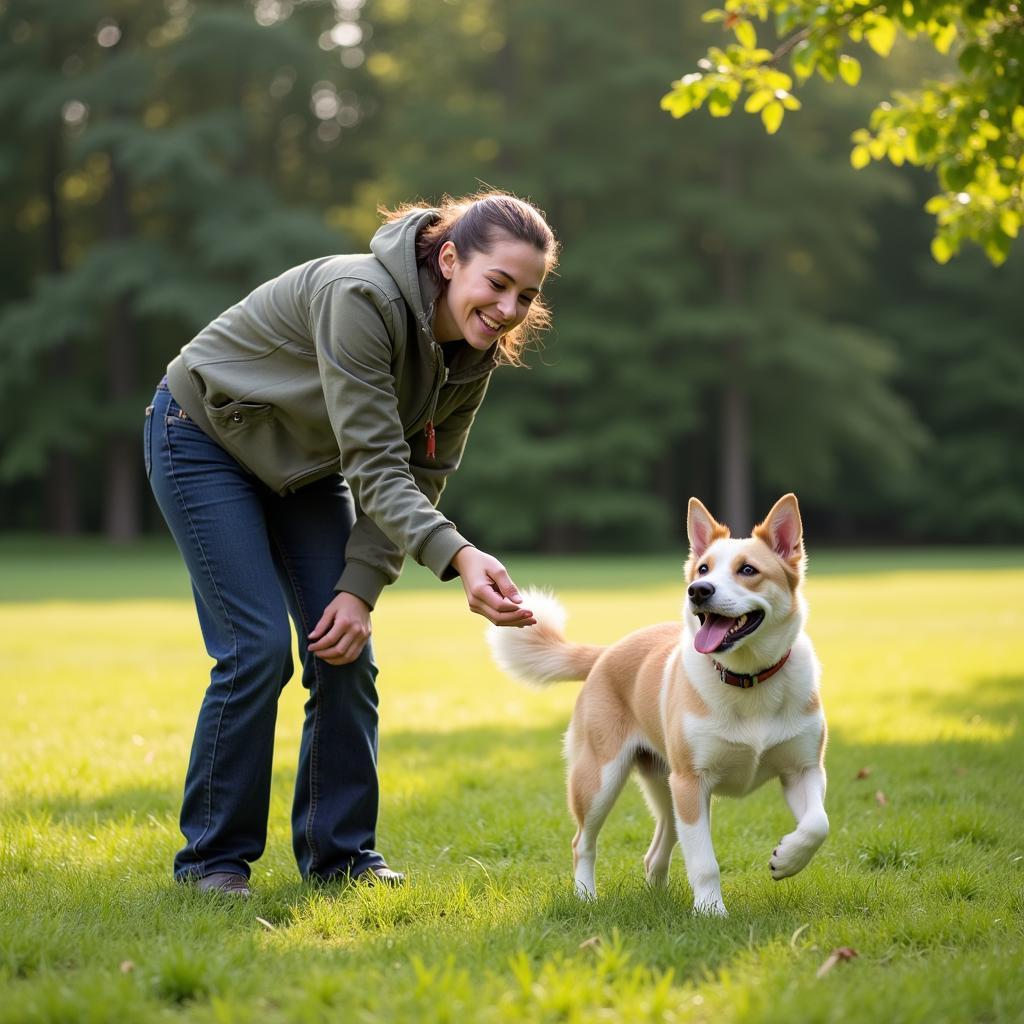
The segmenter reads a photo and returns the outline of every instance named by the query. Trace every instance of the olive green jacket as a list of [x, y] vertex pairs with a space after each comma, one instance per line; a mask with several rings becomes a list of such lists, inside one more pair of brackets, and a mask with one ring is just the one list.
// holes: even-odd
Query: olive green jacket
[[[469, 543], [435, 507], [448, 477], [459, 465], [469, 431], [495, 365], [494, 350], [479, 352], [461, 340], [446, 365], [431, 327], [436, 288], [414, 260], [416, 231], [438, 215], [434, 210], [419, 210], [381, 227], [371, 242], [371, 254], [332, 256], [305, 263], [264, 284], [212, 322], [184, 347], [168, 368], [169, 388], [182, 409], [246, 468], [280, 495], [340, 470], [353, 489], [358, 514], [346, 548], [346, 567], [335, 588], [355, 594], [372, 607], [384, 586], [397, 578], [406, 552], [442, 579], [453, 579], [452, 557]], [[436, 431], [436, 453], [430, 458], [426, 433], [430, 422]]]

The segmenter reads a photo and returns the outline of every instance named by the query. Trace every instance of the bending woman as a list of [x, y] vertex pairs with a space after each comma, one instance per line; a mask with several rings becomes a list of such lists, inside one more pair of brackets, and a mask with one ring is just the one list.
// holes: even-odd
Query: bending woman
[[472, 423], [496, 364], [517, 361], [525, 328], [547, 325], [540, 289], [557, 256], [557, 242], [539, 210], [512, 196], [491, 192], [429, 209], [407, 206], [392, 214], [371, 241], [371, 254], [326, 257], [298, 266], [261, 286], [206, 327], [173, 359], [146, 415], [145, 465], [155, 497], [188, 567], [205, 645], [215, 663], [199, 715], [186, 780], [180, 823], [187, 844], [175, 857], [174, 877], [202, 888], [247, 895], [250, 866], [265, 850], [277, 698], [293, 672], [289, 614], [298, 632], [307, 699], [292, 814], [293, 847], [301, 875], [306, 879], [371, 878], [394, 884], [403, 881], [376, 850], [378, 713], [369, 616], [384, 586], [397, 578], [406, 552], [444, 581], [460, 576], [471, 610], [504, 627], [534, 624], [501, 562], [474, 546], [435, 507], [447, 478], [458, 466]]

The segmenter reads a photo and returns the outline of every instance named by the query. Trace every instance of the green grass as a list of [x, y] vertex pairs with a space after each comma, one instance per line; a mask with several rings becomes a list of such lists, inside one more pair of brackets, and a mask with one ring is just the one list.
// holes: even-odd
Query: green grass
[[[536, 693], [504, 681], [487, 660], [480, 620], [465, 613], [459, 590], [410, 574], [374, 615], [382, 708], [380, 847], [412, 880], [404, 891], [311, 889], [296, 880], [287, 827], [303, 690], [293, 681], [282, 697], [268, 850], [252, 873], [257, 895], [246, 904], [202, 897], [169, 881], [182, 777], [207, 665], [181, 569], [163, 544], [113, 553], [89, 544], [49, 546], [21, 539], [0, 545], [0, 1021], [398, 1022], [487, 1021], [999, 1022], [1024, 1020], [1024, 751], [1020, 723], [1024, 692], [1024, 555], [1021, 551], [825, 553], [812, 559], [810, 630], [825, 668], [831, 837], [805, 872], [781, 884], [770, 881], [765, 861], [790, 821], [776, 786], [716, 806], [714, 831], [729, 919], [695, 919], [679, 855], [668, 892], [646, 891], [639, 866], [652, 827], [638, 792], [628, 788], [602, 834], [597, 903], [581, 904], [571, 895], [570, 822], [564, 804], [560, 739], [577, 690], [572, 684]], [[551, 584], [563, 592], [574, 638], [602, 642], [678, 613], [680, 556], [634, 560], [509, 560], [518, 582]], [[816, 978], [830, 951], [843, 945], [860, 955]]]
[[[108, 599], [153, 598], [189, 598], [189, 585], [170, 539], [150, 539], [123, 545], [110, 545], [94, 539], [56, 539], [27, 535], [0, 535], [0, 603], [63, 599], [92, 601]], [[544, 557], [511, 554], [506, 561], [515, 578], [564, 591], [607, 587], [611, 579], [620, 587], [677, 586], [685, 556], [680, 550], [659, 554], [594, 558], [578, 556]], [[913, 570], [1024, 569], [1024, 547], [962, 547], [943, 548], [851, 549], [816, 551], [812, 559], [813, 576], [883, 574]], [[409, 561], [395, 591], [435, 590], [438, 582], [429, 571]]]

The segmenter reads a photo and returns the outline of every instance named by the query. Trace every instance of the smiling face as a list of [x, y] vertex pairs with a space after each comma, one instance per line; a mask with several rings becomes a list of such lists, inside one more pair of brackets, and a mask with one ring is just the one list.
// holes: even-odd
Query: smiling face
[[437, 306], [433, 324], [435, 337], [441, 342], [463, 339], [475, 349], [486, 350], [502, 337], [523, 323], [540, 291], [547, 269], [546, 253], [525, 242], [499, 235], [493, 242], [488, 252], [477, 251], [461, 259], [453, 242], [445, 242], [439, 253], [439, 268], [448, 285]]
[[757, 527], [750, 538], [736, 539], [730, 537], [728, 529], [715, 521], [700, 502], [692, 498], [688, 519], [688, 528], [691, 544], [691, 557], [687, 565], [688, 605], [700, 624], [693, 638], [695, 650], [704, 654], [721, 654], [742, 646], [766, 625], [779, 625], [792, 614], [796, 605], [795, 597], [803, 572], [802, 530], [795, 496], [788, 495], [778, 502], [764, 522]]

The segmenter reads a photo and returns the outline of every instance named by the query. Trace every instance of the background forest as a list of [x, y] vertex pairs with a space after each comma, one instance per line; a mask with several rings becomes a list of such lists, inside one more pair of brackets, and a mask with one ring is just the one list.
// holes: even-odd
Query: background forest
[[750, 117], [671, 119], [659, 99], [720, 33], [693, 0], [305, 0], [0, 0], [0, 530], [131, 537], [164, 530], [145, 486], [140, 449], [142, 412], [166, 363], [196, 330], [254, 286], [292, 264], [332, 251], [365, 251], [380, 205], [474, 191], [482, 183], [527, 195], [547, 212], [564, 245], [560, 271], [547, 288], [556, 324], [528, 369], [499, 371], [443, 508], [486, 548], [549, 551], [641, 550], [679, 546], [686, 498], [696, 493], [740, 530], [786, 489], [799, 493], [813, 541], [1006, 542], [1024, 531], [1024, 348], [1021, 344], [1024, 272], [1020, 243], [998, 269], [974, 249], [939, 267], [928, 253], [933, 224], [922, 208], [936, 188], [926, 173], [907, 167], [850, 167], [851, 134], [889, 91], [943, 70], [935, 49], [902, 43], [886, 62], [864, 48], [859, 86], [810, 84], [801, 90], [803, 108], [772, 138]]

